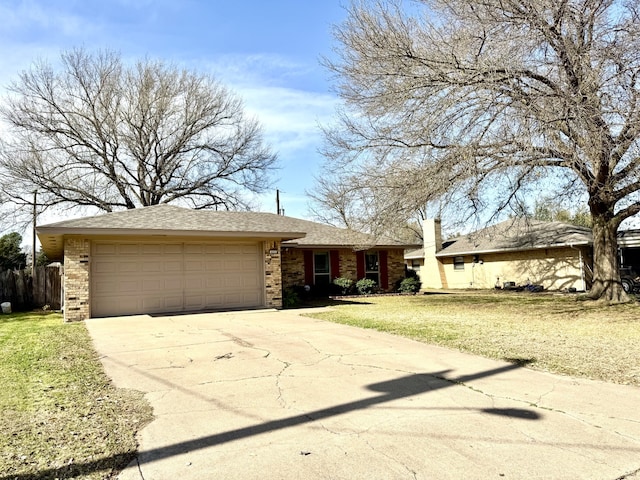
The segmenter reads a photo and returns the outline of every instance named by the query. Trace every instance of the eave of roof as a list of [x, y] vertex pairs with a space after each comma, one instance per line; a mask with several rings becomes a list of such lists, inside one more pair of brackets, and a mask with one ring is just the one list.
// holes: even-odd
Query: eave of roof
[[452, 257], [470, 255], [502, 253], [529, 251], [549, 249], [554, 248], [571, 248], [581, 246], [587, 246], [593, 243], [588, 242], [583, 242], [564, 243], [545, 245], [539, 245], [527, 247], [502, 248], [490, 249], [478, 249], [449, 252], [442, 252], [436, 253], [435, 257]]
[[408, 260], [417, 259], [423, 259], [424, 257], [424, 248], [419, 248], [421, 249], [412, 250], [408, 252], [405, 253], [404, 258]]

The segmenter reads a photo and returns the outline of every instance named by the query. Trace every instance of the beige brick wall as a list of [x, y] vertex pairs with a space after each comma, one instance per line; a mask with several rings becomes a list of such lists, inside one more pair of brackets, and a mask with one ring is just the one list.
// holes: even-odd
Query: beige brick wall
[[90, 250], [90, 241], [86, 238], [75, 237], [65, 238], [64, 250], [64, 322], [82, 321], [88, 319], [90, 315]]
[[302, 286], [305, 284], [304, 261], [304, 255], [303, 250], [284, 247], [286, 248], [282, 249], [281, 257], [282, 275], [283, 289], [291, 288], [297, 286]]
[[343, 249], [339, 251], [340, 276], [347, 278], [355, 282], [358, 280], [357, 275], [357, 260], [356, 253], [351, 249]]
[[395, 283], [403, 280], [405, 276], [404, 250], [399, 249], [395, 250], [388, 250], [388, 266], [389, 286], [389, 290], [394, 290]]
[[264, 261], [265, 283], [265, 289], [266, 295], [265, 302], [267, 307], [276, 308], [282, 308], [282, 293], [283, 289], [282, 278], [282, 262], [279, 242], [264, 242]]
[[[497, 281], [501, 286], [505, 282], [510, 281], [522, 286], [529, 283], [542, 285], [548, 290], [564, 290], [572, 287], [581, 290], [585, 289], [584, 279], [588, 286], [587, 269], [580, 266], [580, 254], [577, 250], [569, 248], [557, 248], [536, 250], [525, 252], [518, 252], [491, 254], [480, 254], [479, 258], [483, 263], [473, 263], [473, 256], [465, 256], [464, 270], [454, 270], [453, 258], [441, 258], [448, 288], [494, 288]], [[583, 251], [583, 263], [588, 260]]]

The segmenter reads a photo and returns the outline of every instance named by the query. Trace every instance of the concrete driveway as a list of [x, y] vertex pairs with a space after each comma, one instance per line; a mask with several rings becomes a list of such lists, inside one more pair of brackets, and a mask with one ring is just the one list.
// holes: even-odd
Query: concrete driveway
[[302, 317], [302, 311], [261, 311], [157, 317], [140, 316], [86, 321], [105, 368], [117, 387], [143, 390], [154, 409], [155, 420], [140, 432], [140, 456], [120, 475], [121, 479], [416, 479], [640, 479], [640, 389], [536, 372], [508, 363], [493, 361], [384, 334]]

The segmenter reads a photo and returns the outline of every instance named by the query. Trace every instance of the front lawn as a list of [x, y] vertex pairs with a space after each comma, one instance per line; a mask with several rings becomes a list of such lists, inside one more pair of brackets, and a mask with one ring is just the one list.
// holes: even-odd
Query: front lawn
[[83, 323], [63, 324], [61, 315], [53, 313], [23, 313], [0, 316], [0, 446], [0, 479], [44, 479], [67, 478], [102, 479], [111, 478], [134, 458], [137, 446], [134, 433], [151, 419], [151, 408], [139, 392], [114, 388], [105, 374]]
[[579, 302], [573, 296], [504, 292], [486, 292], [482, 293], [466, 293], [350, 298], [349, 304], [333, 306], [331, 311], [312, 315], [313, 317], [355, 326], [374, 329], [491, 358], [528, 363], [530, 368], [624, 384], [640, 385], [640, 307], [638, 303], [608, 306], [595, 302]]

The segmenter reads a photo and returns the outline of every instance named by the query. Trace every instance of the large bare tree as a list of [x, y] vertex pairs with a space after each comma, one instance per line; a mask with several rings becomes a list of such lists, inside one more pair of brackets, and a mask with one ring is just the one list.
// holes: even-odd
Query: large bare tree
[[400, 0], [353, 1], [346, 22], [335, 28], [337, 59], [326, 63], [336, 76], [338, 92], [345, 104], [336, 127], [327, 132], [329, 158], [339, 168], [364, 162], [383, 171], [388, 163], [402, 169], [402, 157], [415, 159], [406, 164], [426, 198], [444, 185], [466, 190], [465, 198], [479, 209], [491, 204], [503, 207], [539, 191], [555, 187], [561, 191], [585, 196], [593, 222], [594, 248], [594, 280], [590, 296], [615, 301], [627, 299], [619, 279], [616, 232], [622, 221], [640, 212], [640, 83], [640, 18], [636, 1], [594, 0], [424, 0], [404, 3]]
[[132, 65], [125, 64], [119, 54], [108, 51], [91, 53], [79, 48], [62, 53], [60, 69], [45, 62], [36, 63], [11, 84], [9, 94], [1, 108], [2, 115], [9, 126], [0, 157], [5, 194], [19, 206], [32, 204], [33, 192], [37, 190], [40, 205], [93, 206], [105, 211], [179, 201], [195, 208], [242, 208], [246, 206], [247, 192], [263, 192], [269, 185], [269, 171], [276, 161], [276, 155], [264, 144], [259, 123], [244, 114], [242, 100], [210, 76], [180, 69], [162, 62], [145, 59]]

